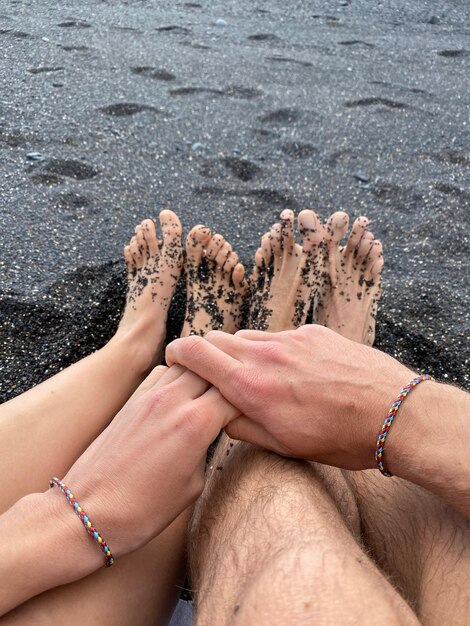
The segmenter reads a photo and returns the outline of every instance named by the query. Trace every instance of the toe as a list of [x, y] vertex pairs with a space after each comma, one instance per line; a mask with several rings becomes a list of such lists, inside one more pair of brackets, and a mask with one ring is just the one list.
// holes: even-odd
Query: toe
[[263, 250], [261, 247], [256, 250], [255, 255], [255, 264], [257, 268], [262, 269], [264, 265], [264, 257]]
[[134, 267], [138, 269], [142, 267], [143, 263], [143, 259], [142, 255], [137, 239], [137, 235], [134, 235], [131, 240], [129, 245], [130, 251], [133, 261]]
[[346, 247], [346, 254], [348, 255], [353, 254], [360, 243], [363, 236], [367, 229], [369, 222], [368, 218], [364, 216], [360, 216], [360, 217], [356, 219], [353, 225]]
[[245, 285], [245, 270], [244, 266], [240, 263], [237, 263], [233, 269], [232, 278], [235, 287], [241, 287]]
[[211, 239], [207, 246], [206, 251], [206, 257], [212, 261], [215, 261], [217, 255], [225, 243], [225, 240], [223, 236], [219, 234], [215, 234]]
[[304, 252], [309, 252], [311, 251], [322, 242], [325, 234], [323, 226], [320, 220], [314, 211], [310, 210], [304, 210], [299, 213], [298, 220], [298, 228], [300, 235], [302, 245]]
[[202, 225], [197, 225], [192, 228], [187, 237], [186, 242], [187, 262], [194, 265], [199, 265], [203, 256], [204, 251], [211, 238], [211, 232], [209, 228]]
[[294, 213], [290, 210], [286, 209], [280, 214], [281, 222], [281, 250], [289, 252], [287, 253], [292, 253], [294, 248], [295, 243], [294, 228]]
[[261, 240], [261, 248], [263, 255], [263, 261], [266, 268], [272, 261], [273, 253], [271, 243], [271, 237], [270, 233], [266, 233]]
[[368, 266], [370, 277], [375, 280], [381, 275], [383, 269], [384, 263], [382, 242], [375, 240], [372, 247], [368, 257]]
[[135, 235], [138, 248], [141, 256], [144, 261], [148, 256], [148, 246], [146, 241], [143, 227], [139, 224], [135, 230], [136, 235]]
[[218, 268], [223, 269], [225, 264], [228, 260], [232, 252], [232, 247], [229, 243], [225, 241], [216, 256], [215, 261]]
[[161, 232], [163, 239], [163, 253], [168, 263], [172, 265], [181, 267], [182, 261], [182, 245], [181, 241], [182, 229], [180, 221], [177, 215], [172, 210], [162, 210], [159, 216]]
[[253, 288], [257, 285], [261, 278], [264, 274], [264, 259], [262, 249], [258, 248], [255, 253], [254, 258], [254, 262], [250, 276], [249, 281]]
[[228, 256], [223, 267], [224, 272], [228, 273], [232, 273], [232, 271], [237, 264], [239, 259], [238, 260], [238, 255], [236, 252], [232, 251]]
[[270, 233], [270, 238], [272, 253], [275, 257], [279, 257], [282, 253], [282, 229], [281, 224], [277, 223], [272, 226]]
[[349, 217], [344, 211], [337, 211], [331, 215], [327, 221], [325, 228], [326, 234], [326, 239], [329, 244], [337, 246], [344, 236], [347, 230], [349, 222]]
[[373, 245], [374, 239], [373, 234], [368, 231], [366, 231], [363, 235], [361, 240], [357, 248], [357, 258], [360, 263], [365, 260]]
[[133, 257], [131, 253], [131, 249], [130, 245], [128, 245], [124, 247], [124, 257], [128, 272], [132, 272], [135, 268], [135, 265]]
[[141, 224], [142, 232], [148, 247], [149, 255], [152, 256], [157, 256], [159, 251], [158, 241], [154, 222], [150, 219], [145, 219]]

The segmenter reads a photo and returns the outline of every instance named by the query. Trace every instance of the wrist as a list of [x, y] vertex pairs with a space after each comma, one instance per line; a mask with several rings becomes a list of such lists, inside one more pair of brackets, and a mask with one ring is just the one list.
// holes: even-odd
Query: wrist
[[104, 562], [104, 557], [98, 546], [86, 532], [81, 521], [75, 513], [62, 492], [55, 486], [42, 494], [33, 494], [41, 497], [43, 501], [40, 506], [45, 510], [57, 534], [57, 551], [63, 552], [62, 546], [67, 545], [67, 553], [60, 563], [63, 575], [74, 580], [84, 577], [103, 566]]
[[[374, 351], [378, 357], [376, 361], [371, 360], [374, 366], [375, 374], [371, 380], [362, 381], [356, 409], [358, 440], [355, 446], [357, 451], [361, 456], [357, 469], [377, 469], [377, 463], [375, 459], [375, 453], [378, 436], [391, 407], [400, 390], [411, 380], [416, 377], [415, 373], [391, 357], [378, 351]], [[387, 459], [391, 458], [388, 452], [389, 440], [396, 425], [395, 421], [387, 439], [386, 449]], [[402, 408], [396, 419], [398, 424]], [[387, 466], [388, 460], [384, 462]]]
[[93, 551], [93, 543], [84, 532], [64, 498], [63, 504], [54, 494], [48, 492], [28, 495], [21, 499], [0, 517], [0, 581], [0, 615], [12, 609], [30, 598], [51, 588], [77, 580], [91, 573], [102, 566], [99, 550]]
[[466, 428], [466, 423], [461, 421], [459, 397], [467, 394], [451, 386], [433, 381], [427, 381], [417, 386], [404, 401], [396, 418], [397, 422], [390, 431], [385, 450], [387, 466], [393, 474], [439, 493], [448, 491], [450, 484], [455, 492], [467, 493], [470, 480], [468, 463], [464, 462], [467, 456], [464, 443]]

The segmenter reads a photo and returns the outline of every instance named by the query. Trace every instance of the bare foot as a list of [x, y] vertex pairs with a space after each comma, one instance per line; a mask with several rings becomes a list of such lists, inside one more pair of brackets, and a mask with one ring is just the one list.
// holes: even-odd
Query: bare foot
[[325, 241], [326, 261], [323, 282], [315, 309], [315, 321], [336, 331], [347, 338], [371, 346], [375, 338], [375, 320], [378, 302], [381, 294], [381, 272], [383, 268], [383, 255], [382, 244], [374, 238], [373, 234], [367, 230], [368, 219], [362, 216], [355, 221], [346, 245], [340, 248], [339, 244], [345, 233], [348, 225], [348, 219], [346, 213], [338, 212], [330, 217], [327, 224]]
[[182, 268], [181, 224], [176, 214], [169, 210], [165, 210], [160, 213], [160, 225], [163, 241], [158, 241], [154, 221], [147, 219], [137, 226], [130, 243], [123, 251], [128, 271], [128, 288], [125, 309], [116, 334], [117, 338], [132, 332], [136, 334], [136, 345], [140, 354], [149, 361], [148, 368], [152, 367], [162, 361], [168, 311]]
[[319, 285], [323, 269], [323, 256], [322, 252], [324, 235], [323, 227], [319, 219], [313, 211], [307, 210], [301, 212], [297, 221], [302, 245], [296, 244], [294, 236], [294, 213], [285, 209], [281, 214], [281, 223], [273, 225], [270, 232], [263, 236], [260, 247], [255, 254], [255, 266], [250, 280], [251, 284], [249, 322], [249, 328], [274, 332], [296, 328], [305, 323], [306, 318]]
[[242, 305], [247, 288], [245, 278], [245, 271], [243, 265], [238, 262], [238, 255], [232, 250], [232, 246], [219, 234], [212, 236], [210, 229], [201, 225], [196, 225], [189, 233], [186, 241], [187, 303], [185, 319], [181, 336], [202, 335], [211, 330], [220, 330], [230, 333], [236, 332], [240, 326], [242, 314]]

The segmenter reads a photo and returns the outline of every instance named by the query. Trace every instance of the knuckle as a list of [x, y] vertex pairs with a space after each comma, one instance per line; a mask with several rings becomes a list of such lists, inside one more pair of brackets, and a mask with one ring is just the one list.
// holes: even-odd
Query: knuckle
[[266, 393], [268, 386], [260, 370], [240, 370], [235, 378], [236, 387], [237, 387], [241, 395], [249, 396], [247, 398], [256, 398]]
[[186, 356], [191, 358], [195, 355], [199, 355], [204, 344], [205, 341], [206, 340], [199, 336], [194, 335], [188, 337], [184, 339], [183, 349]]
[[282, 344], [278, 342], [272, 341], [263, 342], [259, 347], [264, 361], [268, 361], [270, 363], [278, 365], [286, 362], [286, 351]]
[[215, 330], [209, 330], [205, 335], [204, 339], [210, 342], [210, 340], [216, 338], [221, 334], [221, 331]]
[[161, 411], [168, 407], [168, 406], [171, 401], [170, 397], [170, 393], [168, 387], [163, 387], [157, 390], [153, 390], [149, 393], [148, 402], [148, 413], [153, 414]]
[[189, 436], [199, 435], [200, 433], [204, 431], [209, 421], [208, 412], [204, 410], [194, 402], [193, 402], [184, 408], [181, 418], [182, 425]]

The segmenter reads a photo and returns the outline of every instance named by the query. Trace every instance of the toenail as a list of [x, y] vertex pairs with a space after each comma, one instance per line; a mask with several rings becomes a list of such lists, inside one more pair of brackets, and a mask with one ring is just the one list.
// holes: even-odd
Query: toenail
[[302, 214], [301, 222], [302, 226], [309, 229], [314, 229], [316, 226], [316, 220], [313, 214], [311, 213], [307, 213], [303, 215]]

